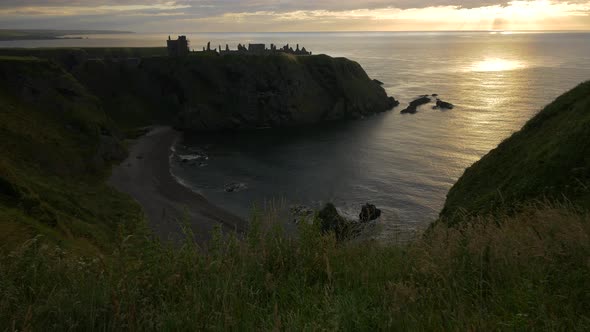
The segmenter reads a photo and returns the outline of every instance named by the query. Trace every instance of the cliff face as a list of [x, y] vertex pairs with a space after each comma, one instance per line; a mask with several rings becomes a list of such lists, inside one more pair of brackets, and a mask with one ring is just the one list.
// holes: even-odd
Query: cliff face
[[113, 118], [128, 121], [138, 115], [143, 118], [146, 112], [160, 121], [171, 121], [182, 130], [209, 130], [291, 126], [344, 119], [353, 119], [391, 109], [397, 104], [394, 99], [388, 97], [382, 87], [370, 79], [358, 63], [346, 59], [324, 56], [297, 57], [286, 55], [262, 56], [194, 56], [183, 58], [156, 57], [146, 58], [137, 66], [107, 61], [88, 61], [73, 72], [94, 93], [107, 103]]
[[468, 169], [449, 192], [441, 217], [453, 221], [458, 214], [466, 213], [470, 215], [493, 212], [502, 209], [517, 209], [519, 205], [535, 200], [565, 201], [575, 206], [586, 210], [590, 209], [590, 81], [580, 85], [556, 99], [525, 125], [521, 130], [510, 137]]

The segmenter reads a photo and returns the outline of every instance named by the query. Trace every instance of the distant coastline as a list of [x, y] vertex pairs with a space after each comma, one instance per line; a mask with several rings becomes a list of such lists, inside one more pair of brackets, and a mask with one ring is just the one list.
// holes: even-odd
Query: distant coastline
[[121, 34], [134, 33], [129, 31], [105, 30], [38, 30], [16, 29], [0, 29], [0, 41], [11, 41], [34, 40], [47, 40], [70, 39], [83, 39], [85, 38], [77, 35], [100, 34]]

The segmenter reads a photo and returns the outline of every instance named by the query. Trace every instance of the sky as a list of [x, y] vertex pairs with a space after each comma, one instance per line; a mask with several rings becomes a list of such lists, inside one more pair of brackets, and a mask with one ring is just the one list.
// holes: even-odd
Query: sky
[[513, 1], [487, 0], [256, 0], [31, 0], [0, 0], [0, 28], [11, 29], [112, 29], [140, 32], [226, 32], [350, 31], [427, 31], [450, 30], [590, 30], [590, 0], [559, 1], [555, 0]]

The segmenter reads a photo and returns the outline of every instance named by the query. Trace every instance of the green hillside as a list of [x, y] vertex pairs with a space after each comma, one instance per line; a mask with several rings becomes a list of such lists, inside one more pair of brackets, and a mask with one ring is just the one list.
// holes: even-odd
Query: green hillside
[[98, 247], [108, 247], [113, 240], [118, 225], [131, 226], [138, 220], [140, 212], [130, 199], [108, 187], [103, 181], [109, 172], [110, 163], [125, 157], [125, 151], [119, 140], [115, 129], [103, 112], [99, 100], [88, 93], [73, 77], [58, 66], [47, 61], [33, 58], [0, 57], [0, 204], [0, 241], [2, 249], [7, 249], [39, 233], [67, 247], [72, 246], [82, 250], [93, 250]]
[[441, 216], [452, 221], [457, 215], [467, 214], [471, 215], [484, 214], [501, 210], [516, 210], [519, 205], [533, 201], [559, 201], [586, 210], [590, 209], [590, 82], [585, 82], [556, 99], [533, 118], [518, 132], [507, 139], [468, 169], [448, 193], [447, 200]]

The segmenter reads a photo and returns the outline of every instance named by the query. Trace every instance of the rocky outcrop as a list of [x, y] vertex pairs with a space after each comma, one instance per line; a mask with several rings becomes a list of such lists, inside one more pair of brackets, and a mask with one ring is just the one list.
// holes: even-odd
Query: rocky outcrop
[[369, 223], [371, 221], [378, 219], [381, 215], [381, 210], [374, 205], [368, 203], [362, 206], [359, 216], [359, 220], [350, 220], [340, 215], [335, 206], [331, 203], [327, 203], [317, 214], [318, 219], [322, 233], [334, 233], [338, 240], [346, 240], [358, 237]]
[[441, 109], [453, 109], [454, 107], [454, 105], [450, 103], [443, 101], [439, 99], [437, 99], [436, 104], [436, 108]]
[[228, 183], [230, 184], [226, 184], [224, 187], [225, 192], [231, 193], [234, 192], [239, 192], [247, 189], [247, 185], [244, 183]]
[[363, 207], [362, 205], [361, 211], [359, 215], [359, 220], [362, 222], [367, 222], [372, 221], [378, 219], [381, 215], [382, 211], [375, 206], [375, 205], [367, 203]]
[[417, 108], [422, 105], [427, 104], [431, 102], [431, 99], [426, 95], [424, 95], [419, 98], [411, 102], [410, 103], [407, 108], [401, 111], [400, 113], [405, 114], [414, 114], [417, 112]]
[[[282, 127], [345, 119], [353, 119], [388, 110], [395, 106], [395, 101], [389, 98], [379, 84], [371, 80], [357, 63], [344, 59], [336, 59], [325, 56], [309, 57], [291, 57], [281, 55], [265, 57], [210, 57], [205, 60], [210, 64], [188, 63], [177, 70], [190, 69], [190, 75], [181, 75], [179, 85], [184, 89], [183, 94], [186, 99], [175, 124], [179, 129], [193, 130], [243, 129], [265, 127]], [[207, 94], [202, 94], [195, 89], [200, 86], [207, 90]]]
[[351, 236], [352, 228], [352, 223], [341, 216], [338, 212], [336, 208], [332, 203], [328, 203], [320, 210], [318, 214], [318, 218], [320, 222], [320, 226], [322, 233], [334, 233], [338, 240], [343, 240]]
[[153, 112], [160, 122], [164, 119], [170, 121], [179, 129], [187, 131], [210, 131], [228, 129], [249, 129], [265, 127], [284, 127], [311, 124], [320, 122], [360, 118], [391, 109], [399, 104], [394, 98], [388, 96], [380, 84], [369, 77], [358, 63], [344, 58], [334, 58], [324, 55], [300, 57], [284, 55], [254, 56], [227, 55], [223, 56], [206, 55], [182, 58], [156, 57], [143, 59], [138, 67], [130, 67], [120, 63], [92, 59], [73, 72], [95, 94], [109, 102], [109, 109], [115, 119], [123, 117], [128, 121], [137, 114]]
[[389, 101], [389, 105], [387, 105], [391, 108], [393, 108], [399, 106], [400, 102], [393, 97], [389, 96], [391, 97], [388, 97]]

